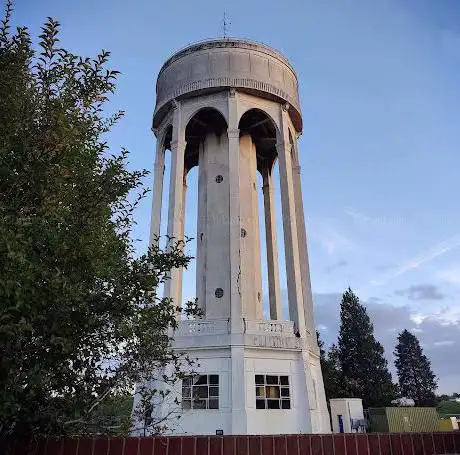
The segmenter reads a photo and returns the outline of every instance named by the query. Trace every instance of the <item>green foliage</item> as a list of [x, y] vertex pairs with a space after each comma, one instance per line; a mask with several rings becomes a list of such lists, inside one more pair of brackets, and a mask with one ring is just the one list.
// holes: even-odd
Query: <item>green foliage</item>
[[437, 407], [437, 411], [439, 415], [444, 416], [456, 415], [460, 415], [460, 404], [459, 402], [451, 401], [442, 401]]
[[341, 321], [338, 344], [337, 360], [340, 366], [340, 393], [348, 397], [362, 398], [364, 407], [377, 407], [390, 405], [391, 401], [396, 398], [396, 389], [387, 365], [382, 345], [375, 339], [373, 326], [365, 308], [359, 301], [358, 297], [349, 289], [343, 294], [340, 315]]
[[342, 382], [339, 358], [339, 353], [336, 345], [334, 343], [327, 354], [324, 348], [324, 344], [320, 337], [318, 330], [317, 335], [318, 345], [320, 349], [320, 361], [327, 402], [332, 398], [344, 397], [344, 392], [342, 389]]
[[406, 329], [398, 335], [398, 343], [394, 351], [395, 359], [395, 364], [399, 380], [399, 385], [402, 396], [413, 399], [417, 406], [434, 406], [436, 402], [435, 392], [437, 387], [436, 381], [436, 377], [433, 373], [428, 358], [424, 355], [418, 339]]
[[129, 171], [126, 166], [128, 151], [111, 155], [104, 137], [122, 116], [122, 111], [107, 117], [104, 108], [109, 96], [114, 92], [117, 71], [106, 69], [110, 53], [103, 51], [94, 59], [79, 57], [59, 47], [59, 23], [50, 18], [45, 23], [36, 52], [25, 27], [10, 33], [11, 4], [9, 3], [0, 31], [0, 215], [0, 343], [2, 350], [0, 361], [0, 442], [36, 434], [73, 434], [90, 432], [91, 417], [106, 398], [114, 395], [131, 393], [134, 385], [148, 378], [150, 374], [171, 361], [176, 366], [165, 380], [171, 383], [180, 373], [181, 356], [170, 349], [172, 332], [176, 325], [176, 310], [170, 300], [159, 298], [154, 292], [166, 279], [171, 268], [187, 266], [189, 258], [184, 255], [182, 243], [171, 240], [171, 248], [161, 252], [156, 242], [145, 254], [135, 257], [131, 234], [134, 210], [146, 191], [142, 183], [147, 171]]

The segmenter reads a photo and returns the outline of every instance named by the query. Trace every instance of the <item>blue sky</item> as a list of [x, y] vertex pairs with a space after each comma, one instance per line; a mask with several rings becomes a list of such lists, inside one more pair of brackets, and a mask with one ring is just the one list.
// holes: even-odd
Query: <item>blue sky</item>
[[[230, 19], [230, 35], [259, 40], [286, 54], [298, 73], [305, 128], [299, 144], [305, 211], [308, 222], [309, 247], [313, 288], [317, 307], [317, 322], [328, 345], [335, 340], [340, 294], [350, 285], [368, 305], [390, 361], [395, 334], [403, 327], [416, 331], [434, 365], [442, 391], [460, 391], [460, 367], [451, 367], [452, 359], [460, 350], [460, 213], [458, 209], [460, 154], [460, 2], [456, 0], [340, 0], [294, 0], [289, 2], [235, 1], [109, 1], [15, 0], [14, 22], [29, 26], [34, 37], [48, 15], [62, 23], [61, 44], [76, 54], [94, 56], [102, 47], [112, 52], [111, 66], [122, 72], [111, 106], [126, 110], [126, 116], [109, 137], [115, 150], [124, 145], [131, 151], [130, 166], [134, 168], [152, 168], [155, 145], [150, 129], [156, 75], [167, 55], [190, 42], [223, 35], [221, 23], [224, 10]], [[148, 242], [150, 199], [141, 206], [136, 217], [140, 251]], [[186, 276], [185, 293], [192, 296], [193, 271]], [[194, 236], [193, 215], [188, 216], [186, 232]], [[192, 191], [188, 208], [194, 209]]]

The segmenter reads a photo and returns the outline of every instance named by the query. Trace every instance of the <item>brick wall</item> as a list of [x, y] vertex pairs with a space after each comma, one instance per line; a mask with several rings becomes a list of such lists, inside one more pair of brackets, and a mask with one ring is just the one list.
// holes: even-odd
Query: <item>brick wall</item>
[[159, 437], [131, 438], [46, 440], [36, 444], [32, 447], [16, 447], [11, 454], [18, 455], [415, 455], [460, 454], [460, 432], [448, 432], [450, 433], [391, 434], [309, 435], [265, 436]]

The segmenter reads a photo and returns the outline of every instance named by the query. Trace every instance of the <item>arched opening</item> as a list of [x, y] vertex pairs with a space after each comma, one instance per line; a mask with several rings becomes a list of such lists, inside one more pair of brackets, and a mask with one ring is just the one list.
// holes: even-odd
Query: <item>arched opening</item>
[[186, 127], [185, 134], [186, 145], [185, 156], [185, 168], [189, 170], [198, 165], [199, 163], [199, 147], [203, 142], [208, 134], [214, 134], [219, 137], [227, 130], [227, 124], [224, 118], [220, 112], [213, 108], [203, 108], [196, 113], [189, 121]]
[[197, 242], [196, 233], [198, 213], [198, 167], [196, 166], [186, 172], [185, 212], [184, 225], [184, 232], [187, 241], [185, 247], [185, 253], [192, 258], [187, 268], [183, 272], [183, 282], [182, 299], [183, 303], [194, 299], [196, 294], [196, 262]]
[[[260, 307], [252, 314], [267, 319], [282, 319], [279, 279], [279, 272], [277, 246], [277, 234], [275, 200], [276, 185], [273, 176], [273, 167], [277, 157], [277, 130], [274, 122], [264, 111], [257, 109], [251, 109], [243, 114], [239, 122], [240, 138], [240, 170], [241, 180], [254, 181], [255, 198], [250, 198], [251, 188], [247, 190], [248, 197], [240, 203], [242, 223], [247, 223], [247, 230], [252, 236], [253, 248], [248, 252], [241, 252], [247, 255], [254, 254], [255, 257], [245, 257], [243, 262], [253, 269], [248, 271], [253, 280], [257, 296], [256, 303]], [[252, 285], [251, 281], [248, 286]]]
[[183, 285], [183, 301], [193, 295], [197, 297], [199, 306], [204, 310], [208, 319], [230, 316], [222, 313], [216, 305], [207, 305], [207, 302], [216, 300], [216, 290], [220, 289], [226, 297], [230, 292], [230, 284], [227, 269], [222, 261], [229, 260], [229, 252], [225, 252], [225, 248], [212, 248], [212, 245], [229, 245], [221, 238], [228, 223], [228, 207], [225, 207], [226, 194], [228, 194], [228, 153], [227, 124], [221, 113], [213, 108], [204, 108], [195, 113], [187, 124], [185, 131], [184, 181], [186, 185], [185, 202], [185, 235], [194, 239], [187, 244], [187, 251], [194, 257], [184, 274]]

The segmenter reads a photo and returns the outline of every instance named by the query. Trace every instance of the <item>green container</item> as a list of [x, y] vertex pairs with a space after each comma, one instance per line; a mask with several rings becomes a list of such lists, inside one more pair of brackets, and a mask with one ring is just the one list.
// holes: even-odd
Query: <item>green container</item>
[[385, 408], [369, 408], [369, 419], [370, 431], [375, 432], [434, 432], [439, 431], [439, 418], [435, 408], [423, 407], [389, 407]]

